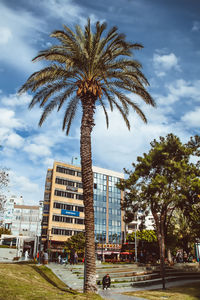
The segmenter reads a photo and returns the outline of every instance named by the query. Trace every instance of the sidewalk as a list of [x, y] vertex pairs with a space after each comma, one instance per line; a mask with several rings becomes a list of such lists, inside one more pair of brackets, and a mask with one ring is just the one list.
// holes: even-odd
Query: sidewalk
[[[46, 266], [49, 267], [55, 274], [58, 278], [59, 278], [69, 287], [80, 292], [83, 292], [83, 279], [79, 279], [77, 275], [70, 270], [74, 269], [72, 270], [77, 269], [77, 274], [82, 268], [83, 270], [83, 265], [72, 266], [68, 265], [61, 265], [53, 263], [50, 263], [50, 264]], [[135, 288], [130, 286], [131, 287], [116, 288], [112, 289], [112, 285], [110, 290], [102, 290], [102, 288], [98, 288], [98, 293], [101, 297], [105, 299], [120, 300], [147, 300], [147, 299], [130, 296], [122, 295], [122, 293], [127, 292], [143, 290], [148, 290], [159, 289], [163, 288], [161, 284], [157, 284], [159, 285], [155, 285], [146, 287]], [[184, 285], [188, 283], [195, 282], [200, 282], [200, 280], [181, 280], [183, 281], [170, 282], [166, 283], [166, 288], [174, 286]]]
[[[72, 268], [74, 269], [74, 266], [67, 265], [63, 265], [52, 263], [51, 263], [47, 265], [55, 274], [58, 278], [59, 278], [69, 287], [80, 292], [83, 292], [83, 279], [79, 279], [76, 274], [75, 274], [71, 272]], [[125, 288], [117, 289], [112, 290], [112, 288], [109, 290], [102, 290], [102, 288], [98, 288], [98, 293], [101, 297], [105, 299], [120, 300], [147, 300], [143, 298], [133, 297], [123, 295], [119, 294], [124, 292], [136, 290], [138, 289], [128, 288], [130, 289]], [[82, 266], [78, 265], [77, 267], [77, 271], [78, 273], [78, 269]]]

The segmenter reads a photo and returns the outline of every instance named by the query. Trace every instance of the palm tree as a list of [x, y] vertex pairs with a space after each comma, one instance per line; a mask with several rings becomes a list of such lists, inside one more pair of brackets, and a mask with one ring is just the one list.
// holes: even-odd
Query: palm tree
[[20, 92], [24, 92], [29, 90], [34, 93], [32, 100], [29, 106], [31, 108], [38, 104], [44, 109], [39, 122], [40, 127], [55, 107], [59, 111], [63, 106], [65, 110], [62, 129], [68, 134], [78, 106], [81, 105], [82, 110], [82, 114], [80, 138], [80, 150], [82, 174], [83, 192], [85, 211], [86, 253], [86, 267], [84, 289], [85, 292], [96, 291], [95, 241], [94, 234], [93, 184], [92, 160], [91, 149], [91, 133], [94, 126], [94, 117], [96, 105], [101, 105], [105, 114], [106, 122], [108, 128], [108, 116], [106, 108], [106, 102], [108, 102], [111, 112], [115, 106], [122, 116], [129, 130], [130, 126], [128, 119], [129, 107], [131, 107], [137, 112], [144, 122], [147, 122], [146, 117], [136, 103], [130, 99], [129, 94], [133, 93], [140, 96], [146, 103], [154, 106], [155, 104], [149, 93], [145, 90], [144, 85], [148, 85], [148, 81], [141, 71], [141, 64], [132, 58], [132, 50], [144, 48], [138, 43], [133, 44], [125, 41], [125, 35], [117, 33], [117, 26], [110, 29], [103, 37], [102, 35], [106, 28], [106, 24], [97, 22], [95, 33], [92, 33], [89, 18], [84, 31], [77, 25], [74, 32], [69, 28], [65, 26], [63, 31], [59, 30], [52, 33], [51, 36], [59, 40], [59, 45], [55, 45], [46, 50], [40, 52], [32, 61], [44, 60], [49, 62], [48, 66], [33, 74], [29, 77], [25, 84], [21, 87]]

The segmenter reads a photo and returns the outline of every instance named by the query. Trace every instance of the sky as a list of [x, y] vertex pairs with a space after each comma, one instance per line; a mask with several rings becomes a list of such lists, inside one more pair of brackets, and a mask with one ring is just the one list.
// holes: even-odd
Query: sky
[[131, 131], [127, 129], [117, 111], [109, 113], [110, 126], [107, 130], [103, 111], [98, 106], [95, 115], [95, 125], [92, 136], [93, 165], [100, 167], [122, 172], [124, 168], [131, 169], [131, 164], [136, 161], [137, 157], [149, 151], [151, 141], [172, 132], [180, 138], [182, 142], [187, 142], [192, 135], [199, 134], [200, 120], [200, 0], [103, 0], [99, 1], [87, 0], [16, 0], [0, 0], [0, 146], [0, 167], [8, 167], [10, 176], [9, 195], [23, 196], [25, 204], [38, 204], [43, 198], [46, 173], [47, 169], [52, 167], [54, 160], [71, 163], [73, 157], [79, 157], [80, 139], [80, 126], [81, 112], [78, 113], [68, 137], [62, 130], [62, 111], [51, 114], [42, 127], [37, 127], [41, 112], [38, 106], [28, 111], [28, 105], [33, 97], [28, 93], [18, 96], [18, 91], [30, 75], [44, 66], [42, 62], [33, 63], [32, 59], [42, 50], [46, 49], [57, 42], [49, 36], [52, 31], [63, 28], [63, 24], [73, 29], [75, 24], [84, 26], [89, 16], [93, 25], [98, 21], [107, 22], [108, 28], [117, 25], [119, 33], [124, 33], [128, 41], [141, 43], [145, 48], [134, 53], [134, 57], [142, 63], [143, 67], [142, 71], [151, 83], [148, 89], [157, 104], [156, 108], [149, 107], [139, 98], [134, 95], [129, 96], [137, 102], [147, 117], [148, 123], [144, 124], [134, 112], [130, 112]]

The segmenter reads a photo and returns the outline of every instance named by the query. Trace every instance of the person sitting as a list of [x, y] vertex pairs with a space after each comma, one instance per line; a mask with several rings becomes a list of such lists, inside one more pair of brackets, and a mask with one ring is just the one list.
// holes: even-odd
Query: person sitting
[[103, 289], [108, 289], [110, 286], [111, 280], [109, 274], [106, 274], [103, 278], [102, 282], [103, 286]]

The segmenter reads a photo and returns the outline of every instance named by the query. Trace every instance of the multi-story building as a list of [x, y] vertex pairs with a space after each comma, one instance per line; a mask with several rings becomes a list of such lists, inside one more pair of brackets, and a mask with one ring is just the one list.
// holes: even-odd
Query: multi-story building
[[18, 197], [14, 195], [8, 198], [5, 198], [3, 205], [3, 213], [2, 224], [5, 228], [10, 229], [11, 229], [12, 225], [13, 216], [14, 210], [14, 205], [23, 205], [24, 201], [22, 196]]
[[[51, 247], [53, 251], [63, 249], [64, 244], [69, 237], [85, 229], [84, 222], [84, 215], [83, 194], [81, 176], [81, 167], [75, 165], [58, 162], [54, 162], [53, 169], [48, 169], [46, 178], [43, 210], [42, 233], [42, 239], [46, 246]], [[120, 203], [123, 195], [116, 185], [120, 178], [124, 177], [123, 173], [116, 172], [109, 170], [93, 166], [94, 182], [94, 201], [95, 223], [95, 232], [96, 242], [99, 243], [99, 247], [108, 248], [108, 244], [114, 248], [114, 245], [119, 245], [123, 239], [122, 234], [124, 231], [123, 217], [121, 211]]]
[[14, 209], [11, 229], [12, 235], [18, 236], [37, 237], [41, 236], [41, 231], [42, 211], [42, 202], [39, 206], [23, 205], [18, 205], [14, 204]]

